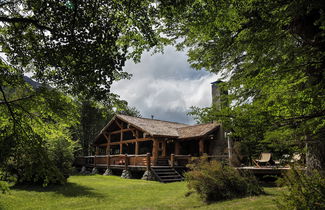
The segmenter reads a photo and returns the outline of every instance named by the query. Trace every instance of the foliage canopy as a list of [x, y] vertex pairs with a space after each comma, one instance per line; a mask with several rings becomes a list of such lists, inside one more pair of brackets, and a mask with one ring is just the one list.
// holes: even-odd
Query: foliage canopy
[[231, 1], [223, 0], [218, 1], [208, 0], [189, 0], [182, 3], [178, 1], [161, 4], [162, 12], [165, 16], [166, 31], [172, 37], [183, 40], [178, 46], [181, 50], [185, 47], [189, 48], [188, 57], [193, 67], [221, 74], [227, 82], [222, 85], [228, 92], [228, 101], [232, 102], [230, 107], [225, 105], [221, 111], [215, 107], [203, 109], [194, 109], [192, 114], [197, 115], [199, 121], [205, 122], [220, 119], [231, 132], [235, 138], [245, 139], [249, 142], [260, 142], [265, 140], [269, 143], [275, 140], [283, 140], [287, 142], [305, 140], [309, 142], [309, 149], [313, 150], [314, 157], [310, 156], [309, 160], [314, 159], [312, 167], [324, 168], [325, 146], [324, 147], [325, 122], [324, 118], [325, 112], [324, 52], [325, 46], [325, 5], [324, 1], [318, 0], [307, 1], [303, 0], [286, 1], [280, 0], [271, 1], [261, 0], [252, 0], [248, 1], [236, 0]]
[[23, 72], [32, 72], [38, 81], [49, 82], [60, 88], [76, 95], [82, 95], [99, 100], [109, 98], [110, 86], [114, 80], [127, 78], [131, 76], [122, 70], [127, 57], [139, 60], [142, 51], [157, 45], [158, 40], [162, 41], [153, 29], [157, 23], [155, 17], [156, 10], [149, 0], [126, 1], [109, 0], [92, 1], [62, 0], [51, 0], [47, 1], [37, 0], [7, 0], [0, 3], [0, 12], [1, 32], [0, 37], [2, 50], [6, 55], [11, 64]]

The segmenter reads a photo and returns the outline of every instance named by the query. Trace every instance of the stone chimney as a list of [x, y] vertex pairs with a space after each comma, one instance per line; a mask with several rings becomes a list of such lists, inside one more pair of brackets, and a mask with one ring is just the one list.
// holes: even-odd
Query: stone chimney
[[219, 80], [216, 81], [211, 83], [212, 87], [212, 105], [215, 105], [219, 111], [222, 107], [222, 106], [226, 104], [225, 98], [221, 97], [224, 95], [226, 95], [229, 93], [226, 91], [221, 89], [220, 86], [223, 81]]
[[[210, 154], [217, 155], [224, 155], [226, 150], [227, 150], [227, 142], [224, 129], [223, 128], [222, 124], [221, 124], [217, 133], [214, 141], [211, 141], [210, 150]], [[216, 106], [217, 110], [221, 110], [222, 106], [226, 105], [224, 99], [225, 101], [224, 95], [227, 95], [227, 91], [224, 91], [220, 85], [224, 82], [220, 80], [216, 81], [211, 83], [212, 87], [212, 106]]]

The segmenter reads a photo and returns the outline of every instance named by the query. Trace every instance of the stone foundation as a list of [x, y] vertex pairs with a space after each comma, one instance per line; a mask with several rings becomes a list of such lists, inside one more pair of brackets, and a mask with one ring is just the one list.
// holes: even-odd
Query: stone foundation
[[84, 165], [79, 173], [85, 175], [91, 174], [90, 173], [90, 172], [86, 170], [86, 168]]
[[92, 170], [91, 174], [94, 174], [92, 175], [97, 174], [98, 174], [98, 170], [95, 166]]
[[127, 169], [124, 169], [122, 173], [121, 177], [127, 179], [131, 179], [132, 177], [131, 171]]
[[113, 175], [113, 173], [111, 169], [109, 168], [108, 167], [105, 171], [104, 175], [103, 173], [104, 176]]
[[143, 180], [154, 181], [155, 181], [155, 177], [153, 173], [151, 172], [153, 171], [148, 170], [150, 171], [146, 170], [148, 171], [145, 171], [141, 179]]
[[84, 166], [82, 166], [80, 173], [80, 174], [84, 174], [88, 171], [86, 171], [86, 167]]

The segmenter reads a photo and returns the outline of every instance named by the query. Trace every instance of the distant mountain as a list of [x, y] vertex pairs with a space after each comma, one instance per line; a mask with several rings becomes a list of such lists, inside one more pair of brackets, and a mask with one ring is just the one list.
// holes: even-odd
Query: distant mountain
[[26, 76], [24, 76], [24, 80], [28, 83], [34, 88], [38, 88], [42, 86], [42, 84], [37, 82]]

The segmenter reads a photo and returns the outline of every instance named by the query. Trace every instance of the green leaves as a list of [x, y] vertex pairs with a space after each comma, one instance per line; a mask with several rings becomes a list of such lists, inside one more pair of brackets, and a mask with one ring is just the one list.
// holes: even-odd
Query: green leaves
[[[264, 145], [259, 149], [254, 145], [254, 149], [257, 154], [261, 149], [278, 151], [283, 145], [283, 152], [288, 149], [292, 143], [304, 139], [305, 135], [313, 135], [316, 140], [324, 131], [325, 103], [324, 99], [325, 89], [324, 75], [325, 59], [323, 51], [325, 46], [324, 31], [322, 27], [324, 23], [324, 5], [319, 0], [309, 1], [292, 1], [288, 2], [255, 0], [251, 1], [204, 1], [189, 1], [182, 9], [178, 9], [171, 18], [166, 18], [167, 25], [176, 18], [181, 20], [171, 25], [179, 30], [171, 35], [185, 40], [180, 45], [190, 48], [188, 55], [193, 67], [217, 73], [222, 73], [227, 82], [226, 87], [229, 91], [228, 99], [232, 106], [219, 111], [214, 108], [194, 109], [193, 114], [197, 115], [200, 121], [220, 120], [231, 131], [234, 138], [240, 139], [251, 146], [260, 142]], [[172, 27], [168, 30], [173, 31]]]
[[[56, 90], [45, 86], [37, 87], [31, 87], [15, 69], [3, 64], [1, 69], [2, 77], [0, 77], [0, 152], [0, 171], [4, 171], [7, 175], [13, 175], [17, 177], [17, 182], [28, 182], [41, 184], [45, 186], [51, 183], [65, 183], [68, 174], [67, 172], [71, 167], [75, 143], [71, 142], [71, 135], [67, 130], [76, 125], [78, 116], [76, 104], [68, 97]], [[63, 158], [59, 162], [52, 155], [51, 145], [60, 139], [60, 144], [67, 146], [55, 152], [63, 154]], [[65, 167], [60, 166], [64, 162]]]
[[[23, 0], [14, 2], [21, 7], [11, 7], [4, 5], [0, 7], [0, 22], [2, 23], [0, 36], [2, 49], [4, 49], [10, 63], [20, 68], [25, 72], [31, 71], [39, 81], [47, 82], [73, 95], [82, 95], [96, 100], [109, 99], [110, 86], [114, 80], [124, 79], [130, 77], [123, 69], [126, 59], [133, 59], [139, 62], [142, 51], [159, 45], [160, 34], [154, 30], [158, 23], [156, 17], [157, 13], [152, 1], [147, 0], [131, 1], [98, 1], [94, 2], [82, 1], [28, 1]], [[27, 69], [28, 65], [34, 68]]]

